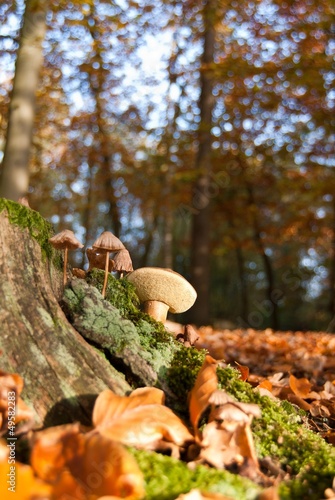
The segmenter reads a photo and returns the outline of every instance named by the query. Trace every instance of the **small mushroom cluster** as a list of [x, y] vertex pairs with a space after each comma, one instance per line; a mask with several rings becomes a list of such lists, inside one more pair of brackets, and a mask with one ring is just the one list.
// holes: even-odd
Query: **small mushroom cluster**
[[[87, 255], [90, 263], [90, 267], [100, 267], [104, 260], [105, 277], [102, 292], [102, 296], [105, 297], [108, 279], [108, 275], [111, 270], [119, 272], [121, 277], [126, 273], [133, 271], [132, 263], [129, 252], [118, 238], [109, 231], [104, 231], [92, 245], [92, 249], [87, 249]], [[113, 260], [112, 262], [110, 259], [110, 253], [116, 253]], [[93, 266], [93, 261], [96, 264]]]
[[[102, 293], [103, 297], [105, 297], [109, 272], [114, 271], [119, 271], [121, 278], [126, 273], [133, 271], [132, 262], [128, 251], [120, 240], [109, 231], [104, 231], [98, 238], [92, 246], [92, 248], [88, 248], [86, 251], [89, 262], [89, 269], [96, 268], [105, 270], [105, 276]], [[84, 246], [75, 236], [73, 232], [65, 229], [48, 240], [54, 248], [64, 250], [64, 259], [63, 282], [65, 286], [67, 279], [67, 270], [68, 250], [73, 250]], [[117, 252], [113, 260], [109, 259], [110, 253]]]
[[[120, 240], [109, 231], [104, 231], [93, 244], [91, 248], [87, 248], [86, 252], [89, 262], [89, 270], [94, 268], [103, 269], [105, 273], [102, 294], [105, 298], [108, 279], [108, 274], [113, 271], [119, 272], [121, 278], [126, 272], [128, 281], [134, 285], [136, 293], [143, 304], [143, 310], [155, 319], [162, 322], [166, 320], [168, 311], [175, 313], [181, 313], [187, 311], [194, 303], [197, 296], [196, 292], [189, 282], [181, 275], [169, 269], [150, 267], [139, 268], [134, 271], [131, 259], [128, 251]], [[67, 262], [68, 250], [84, 247], [77, 239], [72, 231], [65, 230], [48, 240], [55, 248], [64, 250], [64, 269], [63, 280], [65, 286], [67, 279]], [[111, 253], [114, 253], [113, 260], [109, 258]]]

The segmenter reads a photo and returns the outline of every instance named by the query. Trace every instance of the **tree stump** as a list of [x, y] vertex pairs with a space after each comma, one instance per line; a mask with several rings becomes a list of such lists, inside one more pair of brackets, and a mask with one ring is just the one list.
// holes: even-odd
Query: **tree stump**
[[23, 399], [36, 413], [36, 425], [51, 425], [77, 420], [86, 423], [90, 422], [92, 406], [98, 393], [108, 387], [120, 395], [131, 389], [124, 377], [93, 347], [74, 329], [65, 316], [58, 302], [62, 294], [62, 275], [59, 264], [59, 255], [57, 268], [57, 254], [48, 243], [48, 239], [52, 234], [52, 227], [37, 212], [8, 200], [0, 199], [0, 359], [0, 368], [5, 371], [19, 373], [25, 384], [22, 395]]

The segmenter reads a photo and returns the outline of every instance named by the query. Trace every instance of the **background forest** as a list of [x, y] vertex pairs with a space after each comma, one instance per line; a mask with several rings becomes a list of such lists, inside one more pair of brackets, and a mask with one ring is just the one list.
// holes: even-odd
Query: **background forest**
[[[30, 206], [52, 222], [55, 230], [72, 229], [87, 248], [104, 229], [118, 235], [130, 252], [135, 267], [150, 265], [174, 268], [192, 282], [200, 296], [190, 312], [190, 320], [201, 325], [226, 320], [237, 326], [257, 328], [335, 330], [335, 86], [335, 9], [332, 0], [71, 0], [2, 0], [0, 7], [0, 154], [2, 165], [0, 188], [2, 196], [13, 198], [4, 180], [4, 172], [16, 162], [7, 143], [15, 72], [21, 96], [32, 87], [36, 97], [32, 141], [28, 141], [29, 177], [28, 197]], [[23, 145], [22, 135], [28, 132], [12, 128], [18, 144]], [[77, 253], [77, 266], [85, 265], [85, 254]], [[30, 34], [36, 36], [29, 48]], [[18, 75], [20, 51], [22, 64]]]

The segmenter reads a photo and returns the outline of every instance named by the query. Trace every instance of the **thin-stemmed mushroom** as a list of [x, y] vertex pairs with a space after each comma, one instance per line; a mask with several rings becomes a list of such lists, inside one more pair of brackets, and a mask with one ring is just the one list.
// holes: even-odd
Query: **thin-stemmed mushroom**
[[119, 251], [118, 251], [114, 257], [114, 265], [113, 269], [114, 271], [118, 271], [120, 274], [120, 278], [124, 277], [123, 276], [123, 273], [128, 273], [133, 271], [133, 267], [131, 258], [129, 253], [127, 249], [123, 249]]
[[84, 245], [75, 237], [74, 233], [70, 230], [64, 230], [49, 239], [49, 241], [53, 247], [57, 249], [64, 250], [64, 261], [63, 278], [63, 282], [65, 286], [67, 279], [67, 270], [68, 250], [73, 250], [79, 248], [83, 248]]
[[[105, 270], [106, 255], [92, 248], [87, 248], [86, 251], [87, 257], [89, 262], [89, 266], [87, 271], [91, 271], [94, 267], [101, 270]], [[114, 261], [111, 259], [109, 259], [108, 270], [108, 272], [112, 272], [114, 268]]]
[[116, 252], [125, 248], [121, 241], [114, 235], [110, 231], [105, 231], [97, 239], [92, 246], [96, 251], [100, 252], [105, 254], [105, 275], [103, 287], [102, 292], [102, 296], [105, 297], [107, 285], [109, 268], [109, 256], [111, 252]]
[[144, 311], [158, 321], [165, 321], [169, 310], [173, 313], [181, 313], [187, 311], [195, 302], [197, 295], [196, 291], [188, 281], [181, 275], [169, 269], [149, 267], [139, 268], [127, 275], [127, 279], [135, 286], [136, 293], [143, 304]]

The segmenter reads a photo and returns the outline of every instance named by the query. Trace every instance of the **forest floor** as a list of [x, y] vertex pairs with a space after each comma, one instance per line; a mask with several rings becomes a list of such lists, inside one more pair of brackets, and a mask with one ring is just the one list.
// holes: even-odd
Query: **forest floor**
[[[335, 335], [325, 332], [303, 331], [274, 331], [270, 329], [261, 330], [247, 329], [215, 329], [209, 326], [196, 329], [199, 339], [196, 343], [196, 347], [205, 348], [212, 357], [240, 370], [242, 379], [257, 387], [265, 395], [288, 401], [306, 411], [310, 428], [322, 436], [328, 442], [335, 445]], [[166, 327], [175, 333], [182, 331], [183, 326], [173, 322], [167, 322]]]

